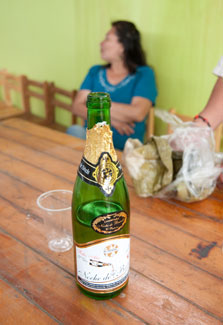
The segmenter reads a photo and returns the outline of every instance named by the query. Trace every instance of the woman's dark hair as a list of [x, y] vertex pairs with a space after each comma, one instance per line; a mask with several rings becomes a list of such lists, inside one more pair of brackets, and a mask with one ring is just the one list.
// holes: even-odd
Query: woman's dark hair
[[112, 27], [114, 27], [120, 43], [123, 45], [124, 49], [124, 62], [130, 73], [134, 73], [136, 71], [136, 67], [139, 66], [147, 65], [145, 55], [141, 45], [141, 39], [140, 34], [136, 27], [132, 22], [126, 21], [114, 21], [116, 22], [112, 22]]

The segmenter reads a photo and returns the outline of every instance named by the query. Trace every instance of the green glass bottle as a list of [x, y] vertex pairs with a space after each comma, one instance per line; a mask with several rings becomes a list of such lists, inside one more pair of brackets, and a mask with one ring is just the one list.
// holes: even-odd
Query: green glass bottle
[[129, 220], [130, 216], [129, 198], [126, 184], [123, 176], [122, 169], [113, 146], [112, 135], [110, 128], [110, 107], [111, 103], [109, 94], [97, 92], [88, 94], [87, 103], [88, 112], [87, 119], [88, 125], [86, 143], [84, 153], [78, 171], [73, 193], [72, 210], [72, 217], [74, 244], [75, 272], [76, 282], [81, 291], [88, 296], [97, 299], [107, 299], [118, 295], [123, 289], [127, 285], [129, 272], [130, 256]]

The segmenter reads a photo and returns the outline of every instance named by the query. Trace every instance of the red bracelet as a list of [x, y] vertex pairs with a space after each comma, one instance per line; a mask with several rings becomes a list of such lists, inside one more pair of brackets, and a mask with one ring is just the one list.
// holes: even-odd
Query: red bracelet
[[211, 126], [208, 120], [202, 116], [198, 114], [198, 116], [197, 114], [194, 118], [194, 122], [196, 119], [200, 119], [204, 122], [210, 127], [211, 127]]

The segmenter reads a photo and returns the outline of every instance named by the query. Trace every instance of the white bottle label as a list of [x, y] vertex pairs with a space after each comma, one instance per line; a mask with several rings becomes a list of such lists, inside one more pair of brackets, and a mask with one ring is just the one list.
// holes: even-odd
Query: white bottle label
[[111, 238], [107, 240], [92, 242], [94, 243], [89, 243], [84, 246], [76, 246], [76, 279], [80, 285], [90, 291], [99, 293], [115, 291], [124, 286], [128, 279], [130, 260], [130, 239], [128, 235], [121, 237]]

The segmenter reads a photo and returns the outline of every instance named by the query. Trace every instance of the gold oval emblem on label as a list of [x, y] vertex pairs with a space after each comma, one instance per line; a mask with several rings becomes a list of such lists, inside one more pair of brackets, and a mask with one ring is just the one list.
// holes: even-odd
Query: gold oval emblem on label
[[105, 193], [110, 194], [111, 194], [114, 188], [114, 185], [117, 180], [118, 175], [119, 171], [116, 165], [115, 164], [108, 153], [105, 153], [100, 157], [99, 162], [95, 170], [92, 175], [104, 191]]
[[99, 216], [92, 221], [92, 228], [97, 232], [103, 234], [111, 234], [116, 232], [122, 229], [124, 226], [127, 220], [127, 214], [123, 211], [118, 211], [108, 214]]

